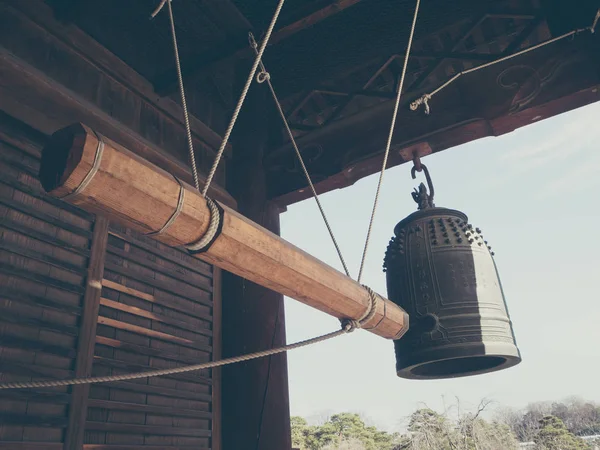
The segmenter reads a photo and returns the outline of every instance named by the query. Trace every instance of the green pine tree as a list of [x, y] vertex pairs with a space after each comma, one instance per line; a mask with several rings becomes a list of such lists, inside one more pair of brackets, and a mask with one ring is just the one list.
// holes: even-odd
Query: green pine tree
[[585, 450], [589, 449], [588, 445], [581, 439], [577, 437], [567, 429], [563, 421], [558, 417], [551, 415], [546, 415], [540, 421], [540, 428], [534, 440], [540, 450]]

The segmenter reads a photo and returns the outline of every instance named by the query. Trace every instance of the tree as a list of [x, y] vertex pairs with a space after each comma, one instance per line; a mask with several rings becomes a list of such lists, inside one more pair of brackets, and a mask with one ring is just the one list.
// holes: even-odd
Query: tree
[[350, 413], [335, 414], [326, 422], [320, 426], [314, 427], [308, 426], [305, 420], [300, 418], [292, 418], [292, 441], [294, 446], [304, 450], [392, 450], [396, 436], [379, 430], [375, 427], [367, 427], [359, 415]]
[[482, 399], [475, 413], [468, 413], [458, 418], [457, 425], [457, 430], [461, 438], [456, 445], [456, 448], [467, 450], [512, 450], [518, 448], [518, 442], [515, 435], [508, 426], [495, 421], [490, 423], [483, 419], [480, 415], [493, 403], [490, 400]]
[[306, 436], [308, 429], [308, 423], [304, 418], [296, 416], [292, 416], [291, 419], [292, 445], [294, 448], [298, 448], [302, 449], [307, 448]]
[[540, 428], [534, 440], [539, 450], [582, 450], [590, 448], [581, 439], [577, 437], [567, 429], [563, 421], [558, 417], [551, 415], [545, 415], [540, 421]]
[[474, 422], [471, 438], [473, 444], [473, 448], [477, 450], [517, 450], [519, 445], [515, 435], [507, 425], [497, 422], [488, 422], [482, 419], [479, 419]]
[[411, 416], [408, 428], [409, 433], [408, 438], [410, 443], [403, 443], [404, 448], [412, 450], [453, 450], [457, 448], [455, 442], [458, 442], [458, 436], [446, 417], [428, 408], [422, 408], [413, 413]]
[[587, 402], [577, 398], [572, 398], [565, 401], [551, 403], [545, 402], [531, 403], [525, 410], [519, 411], [508, 408], [503, 409], [497, 412], [496, 419], [500, 422], [508, 425], [521, 442], [532, 442], [539, 432], [541, 419], [550, 414], [561, 419], [568, 431], [577, 436], [586, 436], [600, 434], [600, 407], [592, 402]]
[[592, 435], [600, 433], [600, 408], [596, 405], [590, 402], [586, 402], [578, 398], [569, 398], [566, 402], [556, 403], [552, 404], [551, 414], [561, 419], [569, 431], [578, 436]]

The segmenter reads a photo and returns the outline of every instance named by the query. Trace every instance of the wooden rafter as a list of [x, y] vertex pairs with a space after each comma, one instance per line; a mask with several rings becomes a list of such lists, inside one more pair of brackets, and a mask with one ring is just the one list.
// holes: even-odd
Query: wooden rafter
[[542, 22], [545, 19], [543, 15], [538, 15], [537, 17], [533, 18], [530, 22], [515, 38], [509, 45], [504, 52], [507, 55], [512, 53], [518, 50], [521, 46], [538, 27]]
[[[215, 48], [189, 59], [193, 62], [183, 65], [182, 70], [184, 77], [192, 78], [208, 71], [215, 65], [237, 58], [243, 58], [250, 57], [254, 54], [247, 41], [247, 32], [230, 42], [225, 42]], [[360, 2], [362, 0], [335, 0], [330, 4], [275, 31], [272, 35], [270, 41], [271, 46], [328, 18]], [[175, 91], [176, 85], [175, 69], [169, 69], [154, 81], [155, 91], [161, 95], [167, 95]]]
[[[476, 20], [472, 24], [465, 33], [462, 34], [460, 38], [456, 41], [450, 51], [456, 51], [471, 35], [489, 16], [489, 14], [484, 14]], [[417, 89], [435, 72], [439, 69], [446, 59], [442, 58], [436, 62], [416, 80], [409, 86], [407, 90], [410, 91]]]
[[[525, 41], [544, 19], [538, 10], [518, 10], [492, 9], [480, 15], [472, 21], [468, 29], [455, 41], [449, 50], [441, 52], [428, 52], [418, 51], [410, 53], [411, 58], [420, 59], [430, 59], [434, 60], [428, 69], [419, 76], [405, 91], [411, 92], [419, 89], [427, 79], [449, 60], [456, 60], [486, 62], [491, 61], [502, 55], [496, 54], [469, 52], [459, 52], [460, 47], [484, 21], [490, 18], [510, 19], [531, 20], [528, 24], [503, 53], [503, 55], [512, 53]], [[325, 126], [335, 121], [356, 97], [365, 93], [370, 85], [386, 70], [391, 66], [396, 59], [404, 57], [404, 54], [393, 54], [369, 79], [363, 86], [361, 90], [348, 94], [347, 98], [336, 108], [323, 124]], [[321, 90], [317, 89], [308, 93], [293, 111], [289, 113], [288, 117], [292, 118], [312, 95]], [[383, 98], [389, 96], [390, 92], [381, 92]], [[295, 128], [301, 130], [300, 126]], [[376, 95], [366, 95], [372, 97]]]

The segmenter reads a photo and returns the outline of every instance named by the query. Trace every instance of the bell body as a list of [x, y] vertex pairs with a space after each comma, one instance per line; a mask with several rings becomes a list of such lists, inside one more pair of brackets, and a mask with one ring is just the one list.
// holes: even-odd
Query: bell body
[[517, 364], [522, 360], [515, 340], [501, 285], [491, 252], [478, 229], [469, 224], [466, 215], [456, 210], [433, 207], [417, 211], [398, 223], [387, 251], [384, 265], [387, 275], [388, 297], [408, 312], [410, 319], [410, 329], [402, 339], [395, 341], [397, 376], [413, 379], [439, 379], [472, 375], [504, 369]]

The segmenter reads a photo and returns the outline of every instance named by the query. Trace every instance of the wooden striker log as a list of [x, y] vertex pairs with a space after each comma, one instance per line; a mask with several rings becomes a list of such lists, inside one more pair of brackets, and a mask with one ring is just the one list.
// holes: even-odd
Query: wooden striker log
[[[207, 251], [194, 255], [209, 263], [290, 297], [337, 318], [359, 319], [369, 309], [370, 298], [365, 288], [350, 278], [223, 205], [219, 205], [223, 209], [222, 229]], [[75, 195], [69, 195], [65, 200], [88, 211], [104, 215], [113, 221], [143, 233], [160, 230], [174, 213], [180, 194], [180, 184], [173, 176], [103, 136], [104, 146], [97, 171], [85, 188]], [[94, 165], [99, 139], [95, 133], [83, 124], [76, 124], [55, 133], [43, 150], [40, 172], [40, 180], [45, 190], [53, 196], [61, 198], [73, 193], [81, 184]], [[179, 246], [195, 242], [205, 234], [209, 226], [211, 214], [206, 200], [193, 188], [184, 184], [185, 194], [180, 214], [165, 232], [152, 238], [171, 246]], [[363, 327], [378, 335], [390, 339], [399, 338], [408, 328], [408, 317], [405, 311], [389, 300], [379, 297], [375, 314]]]

